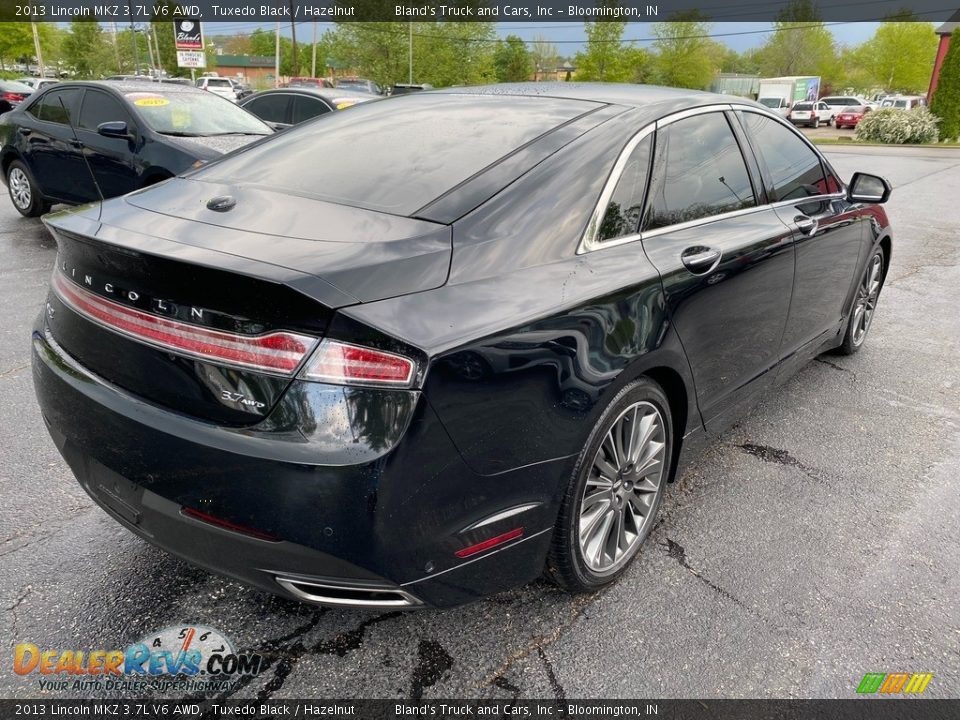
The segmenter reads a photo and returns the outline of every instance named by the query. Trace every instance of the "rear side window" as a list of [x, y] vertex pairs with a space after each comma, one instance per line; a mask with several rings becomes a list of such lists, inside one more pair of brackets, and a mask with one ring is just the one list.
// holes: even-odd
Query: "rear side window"
[[52, 90], [44, 94], [38, 101], [30, 106], [28, 112], [43, 121], [65, 124], [76, 123], [78, 106], [80, 100], [81, 90], [77, 88], [67, 88], [58, 90]]
[[838, 183], [828, 184], [819, 156], [790, 130], [774, 120], [759, 114], [750, 112], [741, 114], [747, 134], [756, 150], [760, 161], [765, 166], [772, 185], [772, 201], [792, 200], [829, 193]]
[[655, 229], [756, 206], [756, 201], [744, 159], [735, 137], [724, 114], [717, 112], [685, 118], [657, 131], [655, 173], [657, 177], [652, 187], [645, 229]]
[[195, 173], [194, 179], [258, 185], [274, 190], [400, 215], [410, 215], [505, 156], [556, 127], [597, 107], [595, 103], [544, 97], [502, 97], [478, 94], [417, 93], [388, 101], [357, 104], [347, 112], [331, 113], [323, 123], [298, 125], [264, 144], [251, 147]]
[[647, 182], [653, 135], [649, 135], [640, 141], [631, 153], [610, 199], [597, 235], [598, 242], [631, 235], [638, 231]]
[[330, 108], [322, 101], [318, 99], [301, 96], [296, 96], [293, 101], [293, 106], [292, 123], [295, 124], [308, 120], [330, 111]]
[[278, 123], [289, 123], [288, 116], [288, 108], [292, 97], [288, 94], [269, 94], [261, 97], [252, 99], [249, 103], [246, 103], [243, 107], [257, 116], [264, 121]]
[[114, 97], [106, 93], [87, 89], [83, 101], [79, 119], [79, 127], [96, 132], [98, 125], [106, 122], [121, 121], [131, 124], [130, 116], [121, 103]]

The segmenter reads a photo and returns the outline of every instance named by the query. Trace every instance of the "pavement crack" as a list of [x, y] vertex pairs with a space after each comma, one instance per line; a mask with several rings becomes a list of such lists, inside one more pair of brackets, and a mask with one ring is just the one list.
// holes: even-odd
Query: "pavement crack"
[[487, 687], [506, 674], [515, 663], [527, 657], [533, 652], [548, 647], [560, 639], [566, 630], [572, 626], [592, 603], [612, 586], [609, 585], [591, 594], [578, 595], [573, 598], [567, 618], [562, 622], [548, 635], [538, 635], [533, 637], [528, 644], [512, 653], [485, 679], [480, 683], [478, 687]]
[[830, 484], [832, 478], [819, 469], [807, 465], [791, 455], [788, 451], [770, 446], [748, 443], [744, 443], [736, 446], [744, 452], [753, 456], [765, 462], [796, 468], [809, 478], [824, 484]]
[[691, 565], [687, 559], [684, 546], [668, 538], [666, 538], [666, 545], [669, 556], [674, 559], [685, 569], [698, 579], [709, 587], [716, 593], [742, 607], [749, 610], [742, 601], [712, 581]]
[[12, 617], [11, 626], [11, 636], [10, 645], [16, 644], [19, 619], [19, 615], [17, 611], [20, 605], [26, 600], [28, 596], [34, 593], [32, 585], [27, 585], [22, 590], [14, 602], [3, 610], [6, 612], [10, 612]]
[[493, 680], [491, 684], [498, 688], [514, 693], [515, 697], [519, 696], [521, 689], [520, 687], [512, 683], [501, 676], [497, 676]]
[[439, 642], [432, 640], [421, 640], [418, 647], [418, 658], [411, 675], [410, 699], [415, 700], [422, 699], [424, 690], [440, 681], [445, 673], [453, 667], [454, 660]]
[[0, 372], [0, 379], [10, 376], [14, 375], [25, 369], [30, 367], [31, 364], [28, 363]]
[[855, 371], [828, 360], [824, 359], [821, 357], [817, 357], [814, 361], [828, 366], [834, 369], [852, 376], [854, 382], [857, 382], [857, 375]]
[[537, 647], [538, 653], [544, 667], [549, 682], [557, 700], [561, 707], [565, 706], [567, 701], [566, 692], [558, 678], [551, 662], [545, 651], [542, 647]]

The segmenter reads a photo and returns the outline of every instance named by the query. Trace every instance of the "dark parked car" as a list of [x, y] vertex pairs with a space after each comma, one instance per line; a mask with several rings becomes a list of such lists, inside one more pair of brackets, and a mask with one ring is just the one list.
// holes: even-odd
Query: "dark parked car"
[[0, 114], [5, 113], [17, 107], [33, 93], [34, 89], [30, 86], [20, 82], [4, 80], [0, 80]]
[[591, 591], [619, 577], [649, 534], [666, 487], [709, 440], [812, 358], [829, 349], [853, 354], [865, 343], [891, 254], [886, 180], [859, 172], [846, 187], [822, 155], [783, 119], [758, 105], [718, 95], [652, 87], [550, 83], [441, 91], [370, 103], [300, 126], [168, 182], [108, 202], [45, 217], [60, 250], [48, 300], [33, 334], [33, 375], [40, 406], [55, 443], [88, 493], [119, 522], [148, 541], [211, 570], [303, 601], [354, 606], [407, 607], [455, 605], [526, 582], [545, 572], [570, 591]]
[[24, 216], [36, 216], [48, 211], [52, 203], [78, 204], [98, 199], [97, 185], [105, 197], [117, 196], [164, 180], [274, 131], [249, 113], [212, 94], [177, 84], [121, 82], [60, 83], [37, 95], [0, 121], [0, 165], [15, 208]]
[[383, 90], [380, 85], [373, 81], [368, 79], [355, 77], [344, 77], [336, 79], [334, 84], [337, 88], [367, 93], [375, 95], [383, 95]]
[[414, 93], [426, 90], [432, 90], [433, 86], [425, 83], [421, 84], [401, 83], [397, 83], [390, 88], [389, 95], [400, 95]]
[[339, 89], [294, 87], [282, 89], [270, 90], [257, 93], [240, 101], [239, 105], [276, 129], [285, 128], [333, 111], [345, 109], [355, 105], [377, 99], [377, 97], [369, 94]]
[[292, 77], [288, 82], [286, 87], [330, 88], [334, 88], [334, 83], [326, 78], [302, 77]]

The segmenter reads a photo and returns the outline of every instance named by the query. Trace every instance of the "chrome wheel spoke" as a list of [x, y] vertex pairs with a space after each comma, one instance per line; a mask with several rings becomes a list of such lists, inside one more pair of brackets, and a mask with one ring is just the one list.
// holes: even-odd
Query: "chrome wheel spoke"
[[592, 462], [580, 502], [578, 522], [579, 544], [583, 560], [590, 569], [599, 572], [613, 572], [630, 559], [647, 531], [662, 484], [666, 461], [667, 437], [660, 411], [649, 402], [641, 401], [625, 409], [608, 429]]

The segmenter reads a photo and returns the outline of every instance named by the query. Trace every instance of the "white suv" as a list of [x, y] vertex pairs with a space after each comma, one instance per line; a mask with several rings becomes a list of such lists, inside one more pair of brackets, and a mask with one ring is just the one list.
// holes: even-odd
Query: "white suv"
[[233, 86], [231, 82], [228, 78], [216, 77], [202, 77], [196, 80], [196, 86], [201, 89], [208, 91], [230, 100], [236, 102], [236, 94]]
[[804, 124], [814, 128], [818, 128], [822, 122], [832, 126], [837, 111], [823, 101], [806, 101], [795, 103], [788, 116], [789, 120], [796, 125]]

